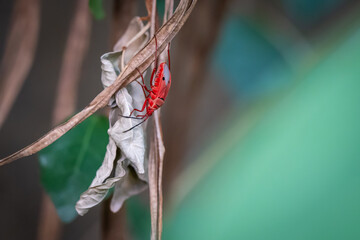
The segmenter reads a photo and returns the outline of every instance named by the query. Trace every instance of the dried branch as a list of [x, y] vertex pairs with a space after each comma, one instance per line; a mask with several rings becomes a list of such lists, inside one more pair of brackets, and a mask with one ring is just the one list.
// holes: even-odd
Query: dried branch
[[165, 0], [165, 10], [163, 19], [163, 23], [165, 23], [169, 17], [171, 17], [173, 13], [174, 1], [175, 0]]
[[[151, 142], [149, 160], [149, 185], [150, 199], [151, 221], [151, 239], [156, 240], [161, 239], [162, 233], [163, 202], [162, 182], [163, 168], [165, 150], [163, 138], [162, 128], [160, 118], [161, 108], [154, 113], [154, 124], [153, 141]], [[168, 16], [172, 17], [173, 7], [173, 0], [166, 0], [165, 5], [165, 10], [163, 22], [166, 23]], [[164, 52], [160, 57], [160, 61], [163, 62], [165, 58], [164, 53], [168, 54]], [[156, 8], [154, 3], [153, 8], [154, 12], [152, 14], [153, 17]], [[151, 24], [155, 26], [155, 18], [151, 18], [154, 22]], [[155, 3], [157, 2], [153, 1]]]
[[145, 4], [147, 11], [149, 19], [150, 18], [151, 18], [152, 13], [153, 3], [155, 1], [151, 0], [145, 0]]
[[[156, 0], [152, 0], [151, 12], [150, 19], [151, 24], [150, 31], [150, 36], [153, 37], [155, 33], [156, 23], [156, 12], [157, 14], [156, 7]], [[148, 2], [150, 1], [145, 1]]]
[[163, 161], [165, 152], [165, 148], [163, 144], [161, 124], [160, 123], [160, 115], [159, 111], [154, 112], [155, 118], [155, 122], [153, 139], [151, 142], [149, 157], [149, 164], [148, 168], [149, 176], [150, 203], [151, 219], [151, 240], [156, 240], [161, 239], [162, 225], [162, 205], [163, 201], [162, 194], [162, 177]]
[[0, 129], [4, 122], [31, 68], [35, 53], [37, 43], [40, 20], [40, 4], [39, 0], [17, 0], [15, 3], [10, 30], [6, 43], [5, 52], [1, 62], [0, 77], [1, 82], [0, 87]]
[[[149, 174], [149, 185], [150, 201], [151, 223], [151, 240], [160, 240], [162, 233], [163, 200], [162, 185], [162, 181], [163, 165], [165, 150], [163, 139], [162, 128], [160, 118], [161, 109], [158, 109], [154, 114], [154, 125], [153, 140], [151, 143], [150, 149], [148, 170]], [[163, 22], [165, 23], [167, 21], [167, 17], [172, 15], [173, 0], [166, 0], [165, 10]], [[151, 17], [151, 35], [156, 27], [156, 0], [153, 0], [152, 10]], [[163, 53], [160, 57], [160, 60], [163, 61]]]
[[[28, 146], [13, 154], [0, 160], [0, 166], [13, 161], [33, 154], [48, 146], [63, 135], [68, 131], [83, 121], [88, 117], [101, 108], [107, 105], [110, 98], [121, 88], [125, 86], [140, 76], [136, 68], [137, 68], [142, 72], [146, 70], [154, 60], [155, 48], [155, 41], [153, 37], [146, 46], [135, 56], [133, 58], [125, 68], [125, 70], [119, 75], [117, 79], [112, 85], [105, 89], [93, 99], [93, 100], [87, 107], [63, 124], [58, 126], [36, 141]], [[185, 22], [196, 4], [197, 0], [182, 0], [179, 4], [174, 14], [157, 32], [158, 54], [162, 52], [170, 41], [174, 38]]]
[[[148, 166], [149, 184], [150, 209], [151, 221], [151, 240], [161, 239], [161, 221], [162, 217], [161, 215], [162, 204], [160, 204], [160, 195], [162, 195], [161, 188], [159, 193], [159, 187], [158, 189], [159, 180], [159, 164], [163, 156], [160, 157], [158, 136], [162, 138], [162, 135], [158, 135], [159, 128], [161, 127], [159, 119], [160, 119], [160, 109], [154, 113], [154, 125], [153, 140], [151, 141]], [[148, 11], [150, 10], [152, 11], [147, 13], [150, 15], [150, 24], [151, 22], [150, 31], [150, 36], [154, 36], [155, 31], [156, 27], [156, 0], [146, 0], [146, 5], [149, 6], [151, 1], [151, 8], [147, 7]], [[157, 67], [155, 62], [152, 68]]]

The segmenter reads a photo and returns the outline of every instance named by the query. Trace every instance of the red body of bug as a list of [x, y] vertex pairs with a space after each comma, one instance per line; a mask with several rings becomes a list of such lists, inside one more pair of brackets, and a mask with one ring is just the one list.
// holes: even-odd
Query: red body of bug
[[[143, 84], [139, 83], [142, 87], [144, 91], [145, 99], [144, 103], [141, 110], [135, 109], [130, 113], [130, 117], [134, 111], [142, 112], [146, 107], [146, 113], [142, 115], [138, 115], [135, 117], [142, 118], [147, 118], [151, 116], [155, 110], [159, 108], [163, 105], [169, 91], [171, 84], [171, 75], [168, 67], [165, 62], [160, 64], [157, 72], [154, 79], [151, 82], [151, 90], [147, 89], [143, 79]], [[152, 74], [152, 79], [154, 74], [155, 68]]]
[[[142, 87], [145, 96], [145, 100], [143, 105], [141, 109], [133, 109], [129, 116], [124, 116], [122, 117], [137, 119], [143, 119], [143, 121], [129, 129], [123, 132], [127, 132], [138, 126], [144, 122], [152, 115], [154, 111], [161, 107], [164, 103], [169, 91], [171, 84], [171, 76], [169, 68], [167, 64], [164, 62], [159, 65], [158, 71], [155, 67], [152, 73], [150, 83], [150, 91], [145, 84], [144, 79], [140, 71], [138, 70], [140, 74], [142, 79], [142, 83], [138, 82]], [[137, 115], [134, 117], [130, 116], [136, 111], [138, 112], [142, 112], [146, 109], [145, 114]], [[170, 63], [170, 57], [169, 59], [169, 65]], [[154, 64], [156, 65], [157, 60]]]

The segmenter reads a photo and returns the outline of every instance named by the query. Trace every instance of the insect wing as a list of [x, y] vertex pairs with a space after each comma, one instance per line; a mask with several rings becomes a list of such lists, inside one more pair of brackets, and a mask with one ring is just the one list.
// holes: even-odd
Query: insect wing
[[167, 64], [164, 63], [163, 70], [163, 77], [165, 81], [166, 85], [171, 84], [171, 76], [170, 71], [167, 65]]

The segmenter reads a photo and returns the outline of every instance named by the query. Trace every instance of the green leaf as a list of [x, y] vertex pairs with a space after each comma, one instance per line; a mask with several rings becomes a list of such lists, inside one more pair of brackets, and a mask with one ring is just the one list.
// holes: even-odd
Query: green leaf
[[39, 152], [39, 159], [41, 174], [41, 180], [42, 184], [54, 203], [61, 220], [65, 222], [71, 222], [77, 215], [75, 208], [75, 203], [79, 200], [80, 194], [86, 190], [90, 184], [102, 162], [104, 157], [108, 140], [107, 130], [108, 128], [108, 120], [106, 117], [93, 115], [75, 128], [71, 130], [53, 144]]
[[99, 20], [99, 19], [103, 19], [105, 16], [105, 12], [103, 8], [102, 1], [103, 0], [89, 0], [89, 7], [91, 12], [95, 18]]
[[[269, 107], [246, 134], [241, 134], [241, 118], [234, 122], [229, 132], [220, 137], [210, 150], [217, 154], [207, 154], [201, 159], [204, 169], [208, 161], [216, 163], [198, 183], [178, 207], [176, 213], [164, 230], [164, 239], [252, 239], [285, 239], [360, 239], [360, 149], [359, 145], [360, 141], [360, 67], [360, 32], [359, 27], [346, 41], [310, 69], [309, 73], [298, 76], [299, 81], [294, 88]], [[217, 146], [226, 144], [227, 148], [223, 152], [216, 151]]]

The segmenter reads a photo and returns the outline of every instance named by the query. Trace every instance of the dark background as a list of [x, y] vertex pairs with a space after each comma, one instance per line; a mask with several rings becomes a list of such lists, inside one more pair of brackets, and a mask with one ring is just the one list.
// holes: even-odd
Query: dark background
[[[51, 119], [57, 82], [69, 28], [69, 24], [75, 7], [75, 1], [57, 1], [41, 1], [41, 24], [39, 34], [39, 40], [33, 66], [25, 83], [4, 125], [0, 130], [0, 151], [2, 157], [10, 154], [29, 144], [47, 132], [51, 127]], [[1, 214], [0, 221], [0, 239], [36, 239], [41, 199], [42, 188], [40, 184], [37, 156], [32, 156], [2, 167], [0, 171], [0, 210]], [[100, 56], [110, 49], [109, 32], [109, 19], [99, 21], [93, 21], [90, 45], [82, 70], [78, 99], [78, 109], [87, 105], [95, 95], [103, 89], [100, 80]], [[63, 239], [99, 239], [99, 220], [96, 209], [83, 218], [79, 218], [72, 224], [65, 227]], [[7, 30], [9, 25], [12, 8], [12, 1], [0, 0], [0, 54], [2, 54]], [[106, 7], [110, 7], [109, 1], [105, 1]]]

